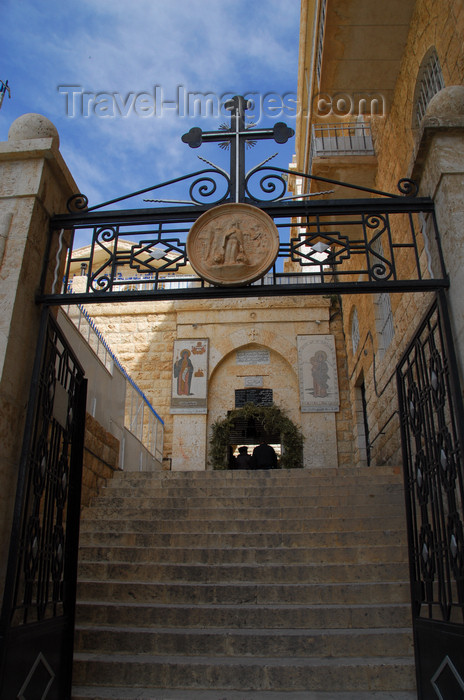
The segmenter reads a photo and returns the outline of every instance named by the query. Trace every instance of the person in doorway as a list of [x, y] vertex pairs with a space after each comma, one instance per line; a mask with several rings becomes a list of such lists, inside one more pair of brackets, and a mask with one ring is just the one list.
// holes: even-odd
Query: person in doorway
[[254, 467], [256, 469], [273, 469], [277, 468], [277, 456], [275, 451], [272, 446], [267, 444], [265, 441], [261, 441], [259, 445], [255, 447], [253, 451]]
[[239, 454], [235, 460], [235, 469], [251, 469], [254, 465], [254, 461], [252, 455], [248, 454], [248, 446], [243, 446], [239, 448]]

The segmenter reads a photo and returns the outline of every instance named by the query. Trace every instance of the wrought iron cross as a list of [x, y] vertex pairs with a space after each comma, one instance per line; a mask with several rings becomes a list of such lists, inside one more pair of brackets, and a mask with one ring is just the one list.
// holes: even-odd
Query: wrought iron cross
[[194, 127], [188, 132], [182, 136], [182, 141], [192, 148], [199, 148], [203, 142], [230, 142], [230, 174], [231, 196], [234, 202], [245, 202], [245, 142], [252, 140], [272, 139], [280, 144], [286, 143], [294, 134], [294, 130], [290, 128], [283, 122], [277, 122], [272, 129], [255, 129], [247, 128], [245, 124], [245, 111], [249, 108], [247, 100], [242, 96], [235, 96], [224, 105], [227, 110], [231, 111], [231, 124], [230, 129], [208, 132], [204, 132], [198, 127]]

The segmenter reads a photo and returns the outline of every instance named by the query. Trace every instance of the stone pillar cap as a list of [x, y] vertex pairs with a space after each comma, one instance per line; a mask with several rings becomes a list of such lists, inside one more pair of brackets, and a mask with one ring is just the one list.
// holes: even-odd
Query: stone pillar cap
[[48, 138], [53, 138], [55, 146], [59, 147], [59, 136], [57, 128], [49, 119], [42, 115], [34, 113], [27, 113], [17, 118], [11, 125], [8, 134], [8, 141], [15, 141]]
[[444, 119], [450, 120], [454, 117], [460, 118], [464, 117], [464, 86], [460, 85], [455, 85], [446, 87], [439, 91], [430, 101], [427, 107], [424, 117], [424, 122]]
[[444, 88], [437, 93], [430, 101], [428, 105], [418, 133], [418, 140], [411, 175], [412, 179], [420, 183], [423, 175], [426, 161], [428, 157], [430, 146], [435, 136], [445, 134], [459, 138], [455, 145], [462, 144], [462, 136], [464, 128], [464, 86], [456, 85]]

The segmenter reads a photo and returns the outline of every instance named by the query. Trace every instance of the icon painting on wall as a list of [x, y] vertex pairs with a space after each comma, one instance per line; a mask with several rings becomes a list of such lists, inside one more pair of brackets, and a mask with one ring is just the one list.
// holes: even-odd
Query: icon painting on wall
[[301, 409], [302, 412], [335, 412], [339, 410], [339, 397], [335, 345], [334, 335], [305, 335], [297, 337], [299, 377]]
[[206, 413], [207, 407], [208, 348], [208, 339], [183, 339], [174, 341], [174, 346], [172, 370], [171, 413]]

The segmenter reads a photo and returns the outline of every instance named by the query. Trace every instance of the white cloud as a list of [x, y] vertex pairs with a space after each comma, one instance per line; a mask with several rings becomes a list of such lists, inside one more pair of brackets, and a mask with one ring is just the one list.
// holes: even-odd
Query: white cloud
[[161, 116], [97, 116], [93, 107], [88, 118], [78, 115], [69, 118], [65, 111], [65, 96], [56, 89], [60, 85], [76, 85], [91, 93], [117, 93], [124, 107], [131, 93], [147, 92], [152, 95], [155, 84], [161, 87], [164, 100], [175, 100], [177, 86], [188, 92], [242, 93], [296, 92], [299, 6], [298, 0], [290, 0], [284, 4], [275, 0], [253, 3], [242, 0], [227, 3], [219, 0], [84, 0], [78, 4], [53, 0], [37, 5], [30, 0], [6, 0], [3, 29], [5, 62], [1, 78], [10, 80], [12, 99], [5, 101], [0, 117], [0, 128], [5, 139], [10, 122], [24, 112], [38, 111], [52, 119], [60, 133], [62, 151], [77, 182], [90, 199], [102, 200], [157, 183], [202, 167], [196, 154], [216, 160], [222, 155], [212, 145], [194, 152], [179, 140], [182, 134], [197, 125], [205, 129], [216, 128], [223, 119], [181, 116], [166, 104]]

